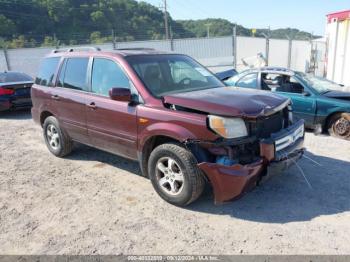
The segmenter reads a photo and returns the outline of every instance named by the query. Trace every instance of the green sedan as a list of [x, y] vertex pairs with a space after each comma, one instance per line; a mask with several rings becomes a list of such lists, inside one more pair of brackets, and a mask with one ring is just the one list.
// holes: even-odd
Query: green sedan
[[282, 68], [267, 67], [258, 69], [250, 69], [233, 76], [225, 81], [226, 85], [249, 88], [258, 89], [275, 92], [288, 97], [292, 100], [294, 117], [304, 119], [307, 128], [314, 129], [318, 131], [328, 131], [330, 135], [346, 139], [350, 139], [350, 92], [339, 91], [342, 87], [324, 78], [317, 77], [294, 71]]

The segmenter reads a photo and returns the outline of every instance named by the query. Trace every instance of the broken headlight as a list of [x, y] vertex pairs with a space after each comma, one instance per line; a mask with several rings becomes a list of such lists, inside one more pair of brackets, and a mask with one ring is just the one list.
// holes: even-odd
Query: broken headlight
[[235, 138], [244, 137], [248, 135], [248, 133], [244, 120], [240, 118], [227, 118], [218, 116], [210, 115], [208, 116], [209, 122], [209, 126], [214, 132], [223, 137], [226, 138], [230, 139]]

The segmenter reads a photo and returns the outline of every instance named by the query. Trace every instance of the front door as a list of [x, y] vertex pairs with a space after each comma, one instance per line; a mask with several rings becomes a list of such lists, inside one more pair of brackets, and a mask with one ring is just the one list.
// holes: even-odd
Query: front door
[[308, 90], [293, 76], [277, 74], [261, 74], [261, 83], [262, 89], [270, 90], [275, 92], [281, 95], [289, 97], [292, 101], [293, 115], [296, 120], [300, 119], [304, 119], [307, 127], [313, 127], [314, 125], [316, 110], [316, 100], [313, 94]]
[[109, 59], [101, 58], [94, 58], [91, 75], [91, 93], [86, 102], [86, 108], [88, 133], [91, 143], [96, 147], [132, 159], [137, 159], [137, 123], [136, 118], [137, 106], [132, 106], [127, 102], [111, 100], [109, 96], [109, 89], [116, 87], [131, 88], [131, 82], [122, 69], [116, 62]]

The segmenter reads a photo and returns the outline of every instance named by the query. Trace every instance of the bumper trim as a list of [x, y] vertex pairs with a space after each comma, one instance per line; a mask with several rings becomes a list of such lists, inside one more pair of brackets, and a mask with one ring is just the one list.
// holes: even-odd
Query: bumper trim
[[301, 138], [304, 137], [304, 123], [298, 123], [297, 128], [293, 130], [292, 130], [285, 136], [276, 140], [275, 142], [276, 152], [278, 152], [288, 147]]
[[263, 158], [269, 162], [274, 161], [279, 161], [286, 157], [291, 153], [295, 151], [303, 148], [304, 136], [305, 135], [304, 120], [300, 120], [289, 127], [271, 135], [271, 137], [260, 141], [260, 153]]

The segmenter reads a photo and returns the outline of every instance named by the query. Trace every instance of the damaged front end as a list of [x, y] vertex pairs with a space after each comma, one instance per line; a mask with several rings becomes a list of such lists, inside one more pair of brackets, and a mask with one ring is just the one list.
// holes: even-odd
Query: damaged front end
[[249, 127], [249, 137], [238, 139], [223, 139], [214, 142], [200, 141], [188, 141], [187, 145], [195, 145], [205, 150], [207, 153], [206, 161], [201, 161], [198, 165], [210, 181], [214, 191], [215, 203], [218, 203], [238, 198], [253, 188], [263, 179], [277, 173], [281, 173], [285, 168], [299, 159], [302, 155], [304, 151], [303, 147], [304, 137], [304, 121], [301, 120], [293, 124], [287, 120], [287, 115], [282, 111], [273, 115], [246, 122]]
[[207, 116], [207, 128], [219, 137], [214, 141], [192, 140], [185, 141], [186, 146], [197, 158], [199, 168], [203, 171], [213, 187], [216, 203], [238, 198], [258, 184], [262, 179], [273, 173], [279, 173], [286, 167], [300, 158], [303, 154], [304, 124], [303, 120], [293, 123], [292, 111], [289, 99], [262, 91], [224, 88], [216, 88], [209, 91], [204, 90], [183, 94], [172, 95], [164, 97], [164, 103], [169, 109], [199, 114]]

